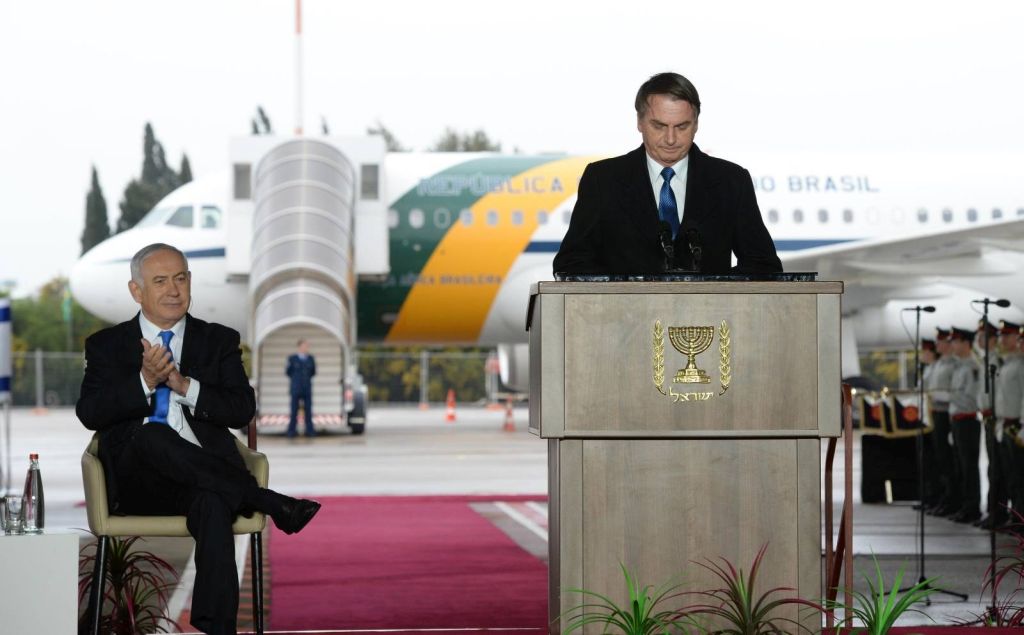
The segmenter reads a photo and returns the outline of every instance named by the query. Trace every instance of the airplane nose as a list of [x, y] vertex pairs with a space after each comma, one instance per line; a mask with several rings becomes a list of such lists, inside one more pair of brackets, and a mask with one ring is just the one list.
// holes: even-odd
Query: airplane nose
[[129, 263], [123, 253], [132, 253], [122, 244], [124, 235], [111, 238], [90, 250], [73, 265], [69, 275], [69, 282], [72, 295], [88, 312], [107, 321], [116, 323], [133, 314], [138, 309], [127, 290], [127, 282], [130, 277]]

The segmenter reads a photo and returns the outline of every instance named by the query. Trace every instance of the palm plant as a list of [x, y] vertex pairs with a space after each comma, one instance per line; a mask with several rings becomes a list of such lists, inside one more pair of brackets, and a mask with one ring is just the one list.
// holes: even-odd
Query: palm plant
[[[769, 635], [789, 633], [794, 626], [796, 630], [810, 630], [795, 620], [774, 615], [778, 608], [788, 605], [796, 605], [810, 608], [819, 613], [823, 610], [820, 605], [797, 597], [771, 598], [775, 594], [794, 590], [788, 587], [775, 587], [758, 596], [755, 586], [758, 572], [767, 549], [767, 543], [760, 548], [746, 576], [725, 558], [720, 558], [721, 563], [710, 560], [695, 563], [713, 573], [722, 583], [723, 587], [692, 593], [705, 597], [708, 601], [685, 607], [681, 613], [687, 622], [704, 632], [711, 632], [723, 635]], [[697, 618], [707, 618], [718, 626], [712, 627], [704, 626], [697, 622]]]
[[629, 597], [628, 606], [622, 607], [604, 595], [584, 589], [569, 589], [569, 592], [579, 593], [589, 600], [571, 608], [559, 618], [566, 622], [565, 634], [582, 629], [589, 624], [603, 624], [603, 633], [618, 631], [626, 635], [647, 635], [687, 632], [680, 623], [678, 611], [663, 607], [663, 603], [681, 594], [673, 592], [682, 584], [669, 582], [655, 589], [648, 585], [641, 587], [639, 582], [632, 576], [621, 562], [620, 567], [624, 576]]
[[[177, 573], [171, 564], [148, 551], [133, 550], [133, 546], [141, 538], [135, 536], [126, 538], [111, 537], [104, 576], [104, 593], [101, 603], [101, 632], [116, 635], [132, 635], [142, 633], [166, 633], [180, 630], [178, 624], [166, 615], [169, 593], [177, 577]], [[87, 602], [93, 586], [92, 573], [96, 559], [97, 540], [82, 547], [79, 563], [79, 605]], [[82, 614], [79, 627], [81, 633], [88, 615]]]
[[[911, 612], [928, 616], [924, 613], [910, 606], [925, 599], [935, 591], [932, 585], [936, 578], [923, 580], [905, 590], [901, 590], [905, 567], [900, 566], [890, 590], [886, 590], [884, 579], [877, 558], [872, 556], [875, 568], [875, 581], [865, 576], [870, 591], [866, 594], [858, 591], [853, 591], [854, 605], [848, 606], [838, 600], [827, 602], [830, 609], [843, 609], [847, 617], [840, 625], [851, 628], [853, 634], [862, 633], [869, 635], [885, 635], [901, 615]], [[853, 628], [854, 617], [864, 625], [860, 628]]]

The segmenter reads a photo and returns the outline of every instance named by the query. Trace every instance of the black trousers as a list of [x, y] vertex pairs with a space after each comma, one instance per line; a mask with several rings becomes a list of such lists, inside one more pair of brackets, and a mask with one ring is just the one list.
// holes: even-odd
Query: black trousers
[[950, 440], [951, 432], [951, 424], [948, 411], [934, 411], [933, 416], [934, 429], [932, 433], [927, 436], [933, 447], [933, 454], [935, 462], [935, 472], [939, 479], [939, 503], [943, 506], [959, 508], [961, 503], [960, 488], [959, 463]]
[[256, 498], [259, 488], [251, 474], [221, 456], [186, 441], [167, 425], [146, 424], [136, 434], [116, 462], [116, 475], [121, 509], [130, 514], [149, 515], [186, 515], [188, 531], [196, 541], [196, 574], [191, 611], [191, 624], [204, 633], [219, 634], [235, 634], [239, 591], [231, 526], [236, 516]]
[[1002, 443], [996, 440], [993, 420], [992, 425], [983, 425], [986, 451], [989, 461], [987, 472], [989, 486], [989, 492], [986, 503], [987, 513], [998, 523], [1004, 522], [1008, 516], [1007, 507], [1009, 500], [1008, 482], [1009, 458], [1006, 452], [1001, 449]]
[[973, 514], [980, 512], [980, 479], [979, 466], [981, 435], [980, 429], [981, 425], [976, 419], [952, 421], [953, 438], [960, 471], [960, 480], [959, 487], [961, 507], [962, 511]]

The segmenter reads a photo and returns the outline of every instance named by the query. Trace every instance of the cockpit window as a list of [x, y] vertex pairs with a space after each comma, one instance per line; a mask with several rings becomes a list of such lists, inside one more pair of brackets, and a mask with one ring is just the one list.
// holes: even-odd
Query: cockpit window
[[164, 208], [155, 208], [146, 214], [136, 225], [136, 227], [145, 227], [162, 225], [168, 216], [173, 212], [174, 208], [162, 207]]
[[167, 221], [165, 225], [189, 228], [193, 226], [193, 206], [182, 206], [177, 208]]
[[215, 229], [219, 228], [221, 224], [222, 212], [218, 207], [205, 205], [201, 207], [200, 222], [200, 227], [204, 229]]

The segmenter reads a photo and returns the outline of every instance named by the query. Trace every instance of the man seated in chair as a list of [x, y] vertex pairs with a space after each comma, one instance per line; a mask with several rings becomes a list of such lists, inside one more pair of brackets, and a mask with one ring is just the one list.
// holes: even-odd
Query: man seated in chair
[[99, 457], [104, 467], [111, 513], [138, 515], [184, 515], [195, 542], [196, 574], [190, 624], [207, 634], [235, 633], [239, 591], [231, 525], [238, 514], [266, 513], [285, 534], [299, 532], [321, 508], [318, 502], [292, 498], [259, 486], [244, 464], [229, 429], [245, 427], [255, 415], [255, 397], [242, 365], [239, 333], [222, 325], [206, 322], [189, 315], [191, 275], [184, 254], [173, 246], [158, 243], [143, 248], [131, 259], [130, 293], [142, 310], [132, 319], [94, 334], [85, 343], [86, 368], [76, 412], [85, 427], [99, 432]]

